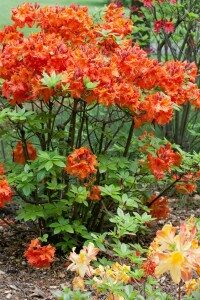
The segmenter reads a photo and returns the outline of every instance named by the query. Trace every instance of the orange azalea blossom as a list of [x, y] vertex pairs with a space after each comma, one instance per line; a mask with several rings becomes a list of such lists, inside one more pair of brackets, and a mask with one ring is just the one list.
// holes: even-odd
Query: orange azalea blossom
[[170, 98], [170, 97], [167, 96], [159, 92], [156, 93], [151, 95], [146, 96], [143, 102], [142, 101], [138, 109], [142, 112], [146, 112], [141, 114], [140, 113], [134, 118], [135, 122], [135, 127], [137, 128], [141, 126], [141, 124], [142, 124], [148, 121], [153, 122], [155, 122], [160, 125], [168, 123], [172, 118], [173, 114], [173, 104]]
[[165, 171], [169, 173], [171, 172], [170, 166], [179, 166], [181, 162], [182, 157], [181, 156], [179, 153], [173, 151], [170, 144], [168, 143], [164, 148], [163, 144], [158, 151], [157, 149], [156, 156], [157, 157], [153, 157], [152, 154], [148, 154], [147, 159], [148, 157], [148, 164], [151, 171], [157, 179], [161, 179], [164, 177], [164, 173]]
[[91, 189], [88, 194], [87, 197], [92, 200], [101, 200], [101, 192], [99, 188], [99, 186], [95, 186], [97, 185], [93, 186], [92, 185]]
[[169, 271], [173, 281], [178, 284], [182, 280], [187, 281], [191, 279], [192, 274], [192, 270], [197, 270], [200, 266], [200, 248], [198, 245], [198, 240], [194, 239], [197, 232], [197, 228], [194, 224], [194, 217], [191, 217], [186, 224], [186, 222], [181, 222], [179, 232], [177, 235], [176, 232], [177, 228], [169, 224], [164, 225], [163, 229], [157, 232], [156, 237], [151, 245], [150, 250], [150, 255], [157, 265], [155, 269], [155, 276], [159, 277], [165, 272]]
[[[4, 79], [2, 86], [2, 94], [12, 104], [41, 100], [48, 102], [52, 97], [65, 96], [67, 92], [72, 97], [81, 98], [89, 104], [95, 101], [104, 105], [116, 105], [122, 108], [128, 108], [134, 117], [136, 127], [140, 126], [145, 122], [164, 124], [170, 121], [173, 115], [174, 104], [179, 105], [190, 102], [195, 108], [200, 108], [200, 91], [195, 81], [197, 74], [197, 67], [192, 63], [172, 61], [162, 63], [149, 57], [147, 53], [136, 44], [132, 46], [132, 39], [126, 37], [132, 33], [133, 23], [124, 13], [124, 8], [115, 3], [111, 3], [102, 13], [102, 20], [97, 23], [89, 16], [87, 7], [73, 4], [68, 7], [62, 7], [58, 5], [41, 7], [37, 4], [25, 2], [12, 11], [12, 19], [15, 24], [6, 27], [0, 31], [0, 42], [2, 46], [0, 50], [0, 78]], [[61, 76], [60, 82], [54, 87], [44, 86], [42, 81], [44, 72], [50, 75], [53, 71]], [[37, 26], [37, 32], [25, 37], [19, 28]], [[98, 84], [92, 89], [88, 89], [84, 82], [85, 77]], [[159, 88], [163, 92], [156, 92]], [[62, 87], [69, 86], [66, 89]]]
[[144, 272], [144, 276], [143, 274], [142, 278], [145, 278], [149, 276], [154, 276], [155, 274], [156, 263], [155, 262], [150, 259], [152, 258], [148, 258], [144, 260], [142, 264], [141, 268]]
[[182, 184], [176, 184], [175, 187], [176, 191], [181, 193], [184, 194], [190, 194], [196, 191], [197, 186], [196, 184], [188, 183], [184, 183]]
[[50, 245], [45, 246], [41, 246], [38, 239], [35, 239], [31, 241], [31, 243], [27, 246], [29, 246], [27, 250], [24, 253], [25, 258], [27, 259], [29, 264], [34, 267], [39, 268], [48, 268], [50, 267], [50, 263], [53, 261], [55, 252], [56, 249]]
[[[170, 210], [168, 206], [168, 198], [166, 197], [160, 197], [151, 205], [150, 206], [150, 213], [153, 218], [156, 218], [157, 221], [163, 219], [164, 221], [167, 217]], [[153, 195], [148, 201], [149, 205], [156, 197], [156, 195]]]
[[[13, 158], [13, 161], [16, 163], [24, 165], [25, 163], [25, 158], [22, 143], [20, 140], [16, 145], [16, 149], [14, 150], [12, 154]], [[31, 145], [33, 144], [29, 142], [26, 144], [28, 155], [28, 159], [33, 160], [37, 158], [37, 155], [36, 148]]]
[[152, 133], [152, 131], [148, 133], [146, 130], [144, 130], [143, 135], [139, 136], [138, 137], [139, 141], [140, 140], [146, 139], [145, 140], [151, 137], [154, 137], [155, 135], [153, 131]]
[[11, 188], [6, 178], [5, 177], [1, 179], [0, 180], [0, 207], [3, 208], [7, 202], [10, 203], [12, 202], [12, 196], [14, 193], [11, 189]]
[[2, 163], [0, 163], [0, 176], [4, 175], [4, 164]]
[[89, 149], [82, 147], [78, 149], [73, 150], [75, 151], [67, 157], [67, 164], [65, 168], [65, 171], [69, 174], [78, 176], [79, 179], [82, 180], [89, 177], [91, 174], [95, 174], [97, 171], [94, 167], [98, 165], [97, 159], [96, 161], [96, 156], [92, 154], [90, 154], [90, 149]]
[[174, 179], [180, 179], [179, 182], [175, 186], [176, 191], [184, 194], [188, 194], [192, 193], [196, 191], [197, 185], [195, 183], [198, 179], [198, 173], [197, 171], [196, 175], [192, 172], [188, 172], [188, 173], [181, 177], [181, 178], [175, 174], [173, 176]]

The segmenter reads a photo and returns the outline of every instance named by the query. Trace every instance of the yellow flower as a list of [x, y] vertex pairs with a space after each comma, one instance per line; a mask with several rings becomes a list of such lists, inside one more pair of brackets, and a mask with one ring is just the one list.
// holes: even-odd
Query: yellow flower
[[182, 253], [177, 251], [176, 252], [168, 253], [160, 253], [158, 254], [159, 258], [159, 264], [155, 269], [155, 276], [158, 277], [159, 277], [164, 273], [168, 271], [169, 271], [173, 281], [178, 284], [180, 282], [181, 278], [181, 272], [184, 268], [184, 264], [183, 266], [184, 261], [184, 257]]
[[157, 231], [156, 237], [155, 239], [156, 243], [160, 245], [159, 250], [164, 251], [172, 251], [174, 244], [174, 240], [176, 231], [176, 227], [174, 227], [170, 224], [166, 224], [162, 229], [162, 230]]
[[76, 271], [76, 273], [82, 277], [84, 277], [86, 273], [89, 277], [90, 276], [93, 274], [93, 269], [90, 265], [90, 262], [96, 260], [96, 255], [99, 251], [99, 249], [98, 248], [94, 248], [94, 244], [93, 243], [89, 243], [88, 247], [84, 246], [82, 250], [81, 250], [79, 254], [75, 253], [75, 248], [72, 249], [73, 252], [71, 252], [69, 258], [72, 262], [68, 267], [67, 269], [72, 271]]
[[187, 295], [190, 295], [191, 291], [195, 291], [197, 287], [197, 283], [195, 279], [190, 280], [192, 281], [186, 282], [185, 283], [186, 291]]
[[74, 278], [72, 282], [73, 290], [79, 290], [83, 291], [85, 288], [85, 284], [84, 279], [80, 276], [78, 276]]

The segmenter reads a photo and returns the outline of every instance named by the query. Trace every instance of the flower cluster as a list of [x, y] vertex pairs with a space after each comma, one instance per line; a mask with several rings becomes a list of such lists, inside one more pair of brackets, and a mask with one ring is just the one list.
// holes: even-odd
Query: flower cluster
[[25, 146], [25, 148], [26, 150], [23, 149], [23, 146], [21, 141], [18, 141], [16, 145], [16, 147], [12, 154], [13, 158], [13, 161], [16, 163], [24, 165], [26, 160], [25, 158], [24, 151], [27, 151], [27, 159], [32, 160], [36, 159], [37, 157], [37, 152], [35, 147], [33, 147], [32, 143], [28, 142]]
[[1, 180], [0, 178], [0, 207], [2, 207], [3, 208], [7, 202], [12, 202], [12, 196], [14, 193], [11, 189], [11, 188], [6, 178], [4, 176]]
[[142, 275], [142, 279], [143, 279], [149, 276], [154, 276], [155, 274], [156, 263], [152, 260], [151, 259], [149, 256], [148, 258], [143, 261], [141, 268], [144, 272], [143, 277]]
[[114, 284], [115, 284], [118, 282], [122, 282], [126, 284], [130, 281], [131, 278], [130, 278], [129, 274], [130, 270], [130, 266], [128, 266], [124, 264], [122, 265], [117, 262], [111, 266], [107, 266], [105, 267], [101, 265], [96, 269], [94, 275], [95, 275], [94, 280], [95, 282], [100, 283], [101, 280], [101, 283], [104, 279], [105, 280], [109, 282], [111, 278], [112, 279]]
[[[200, 92], [195, 81], [197, 74], [197, 67], [193, 64], [170, 61], [166, 63], [160, 63], [156, 60], [148, 57], [147, 53], [136, 44], [132, 46], [132, 40], [126, 37], [131, 34], [133, 26], [132, 21], [125, 16], [123, 7], [116, 3], [111, 3], [102, 14], [102, 22], [94, 23], [92, 19], [88, 14], [88, 8], [72, 4], [69, 8], [57, 6], [53, 7], [47, 6], [41, 8], [38, 4], [25, 3], [12, 10], [13, 25], [5, 27], [0, 33], [0, 42], [2, 46], [0, 50], [0, 77], [4, 80], [2, 86], [2, 93], [11, 104], [21, 103], [31, 100], [35, 101], [40, 100], [49, 101], [51, 97], [69, 94], [73, 98], [80, 98], [90, 104], [96, 101], [100, 104], [107, 105], [116, 105], [130, 110], [134, 117], [137, 127], [148, 121], [160, 124], [164, 124], [170, 121], [173, 115], [173, 104], [179, 105], [190, 101], [196, 108], [200, 107]], [[53, 71], [60, 78], [54, 86], [44, 85], [44, 72], [50, 77]], [[24, 28], [27, 24], [30, 28], [34, 25], [38, 27], [38, 32], [32, 33], [26, 38], [18, 28]], [[171, 21], [165, 21], [165, 31], [171, 31]], [[145, 5], [150, 5], [152, 1], [145, 1]]]
[[98, 165], [97, 159], [96, 161], [96, 156], [92, 154], [90, 154], [90, 149], [89, 149], [82, 147], [78, 149], [73, 150], [75, 151], [67, 157], [67, 164], [65, 170], [68, 174], [79, 176], [77, 177], [81, 180], [82, 180], [89, 177], [91, 174], [95, 174], [97, 171], [94, 167]]
[[189, 281], [185, 282], [186, 291], [187, 295], [190, 295], [192, 291], [199, 291], [200, 293], [200, 278], [198, 278], [198, 280], [193, 279]]
[[75, 251], [76, 247], [71, 250], [74, 252], [71, 252], [69, 258], [72, 262], [68, 267], [67, 269], [72, 271], [76, 271], [76, 274], [81, 276], [83, 278], [85, 275], [86, 274], [89, 276], [93, 275], [93, 269], [90, 265], [90, 262], [96, 260], [96, 255], [98, 254], [99, 250], [98, 248], [95, 248], [93, 243], [89, 243], [89, 245], [87, 246], [83, 246], [83, 248], [78, 255]]
[[147, 159], [148, 157], [148, 165], [151, 171], [157, 179], [161, 179], [164, 177], [164, 173], [165, 171], [169, 173], [171, 172], [170, 166], [179, 166], [181, 162], [181, 155], [178, 153], [173, 151], [170, 144], [169, 143], [165, 146], [162, 145], [156, 152], [156, 157], [153, 157], [152, 154], [148, 154]]
[[[168, 206], [168, 198], [166, 197], [161, 197], [154, 201], [154, 200], [157, 196], [158, 195], [153, 195], [148, 201], [148, 202], [150, 205], [150, 213], [153, 218], [156, 218], [157, 221], [163, 219], [164, 221], [167, 217], [170, 210]], [[153, 202], [153, 203], [151, 206], [151, 202]]]
[[[108, 286], [113, 286], [118, 284], [119, 283], [127, 284], [131, 279], [130, 274], [129, 276], [130, 270], [130, 266], [128, 266], [124, 264], [122, 265], [117, 262], [110, 266], [104, 266], [100, 265], [95, 271], [93, 279], [94, 281], [93, 288], [97, 289], [98, 294], [101, 290], [101, 286], [102, 284], [106, 284]], [[124, 297], [122, 297], [115, 293], [110, 291], [108, 296], [107, 296], [106, 300], [110, 300], [114, 299], [119, 300], [124, 300]]]
[[197, 185], [196, 186], [196, 181], [200, 179], [200, 175], [198, 171], [195, 175], [193, 172], [188, 172], [188, 173], [181, 177], [174, 174], [173, 177], [176, 181], [178, 179], [179, 181], [175, 186], [176, 191], [183, 194], [190, 194], [196, 191]]
[[181, 223], [179, 232], [180, 233], [176, 234], [177, 228], [172, 226], [171, 224], [165, 224], [161, 231], [157, 231], [156, 237], [151, 244], [150, 251], [152, 260], [156, 262], [155, 275], [156, 277], [160, 277], [165, 272], [169, 271], [173, 281], [178, 284], [182, 280], [187, 281], [191, 279], [192, 275], [192, 270], [197, 270], [200, 266], [200, 248], [198, 245], [198, 241], [195, 237], [197, 232], [197, 228], [194, 224], [194, 217], [191, 217], [186, 224], [186, 222]]
[[48, 268], [50, 267], [50, 263], [53, 261], [55, 252], [55, 248], [50, 245], [50, 244], [46, 246], [41, 246], [38, 239], [35, 239], [31, 241], [31, 243], [27, 246], [29, 246], [27, 250], [25, 251], [24, 255], [30, 265], [37, 268]]
[[101, 192], [99, 188], [99, 186], [95, 185], [91, 187], [87, 196], [90, 200], [101, 200]]

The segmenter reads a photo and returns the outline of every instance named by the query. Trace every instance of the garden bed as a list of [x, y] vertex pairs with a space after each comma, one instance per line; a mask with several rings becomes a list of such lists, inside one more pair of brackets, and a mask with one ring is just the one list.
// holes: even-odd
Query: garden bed
[[[73, 276], [71, 272], [67, 271], [65, 264], [67, 260], [64, 256], [57, 256], [50, 269], [43, 270], [31, 268], [27, 263], [23, 255], [26, 248], [25, 244], [29, 242], [33, 235], [30, 238], [30, 232], [28, 232], [26, 226], [19, 223], [15, 225], [22, 231], [18, 233], [11, 228], [1, 225], [0, 230], [0, 300], [12, 299], [19, 300], [35, 300], [39, 299], [48, 300], [56, 299], [53, 295], [53, 291], [60, 289], [60, 285], [64, 284], [70, 287]], [[187, 203], [187, 207], [179, 207], [177, 199], [170, 199], [171, 212], [166, 222], [172, 222], [173, 225], [178, 225], [182, 221], [190, 217], [190, 215], [195, 215], [196, 217], [200, 217], [200, 209], [199, 205], [200, 197], [196, 195], [195, 197], [188, 198]], [[167, 293], [175, 297], [177, 292], [177, 285], [173, 283], [171, 279], [166, 274], [159, 279], [160, 287]], [[154, 222], [151, 223], [151, 235], [146, 237], [144, 241], [146, 248], [154, 237], [157, 230], [162, 227], [164, 221]], [[181, 290], [184, 291], [184, 286]]]

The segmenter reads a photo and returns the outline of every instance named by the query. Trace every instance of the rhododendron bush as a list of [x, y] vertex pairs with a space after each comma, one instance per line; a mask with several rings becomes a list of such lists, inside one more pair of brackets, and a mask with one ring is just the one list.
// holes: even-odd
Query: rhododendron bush
[[[91, 17], [88, 13], [88, 8], [73, 4], [69, 7], [47, 6], [42, 7], [38, 4], [25, 3], [12, 10], [12, 24], [0, 31], [0, 44], [1, 111], [0, 116], [1, 140], [5, 148], [0, 168], [0, 206], [11, 205], [17, 210], [19, 220], [31, 221], [40, 236], [44, 234], [51, 238], [54, 244], [64, 251], [82, 243], [83, 239], [91, 240], [96, 239], [96, 245], [104, 249], [102, 234], [107, 226], [114, 229], [116, 241], [124, 235], [132, 235], [134, 239], [138, 232], [144, 234], [152, 217], [158, 220], [167, 218], [169, 211], [166, 193], [173, 189], [180, 193], [191, 193], [195, 191], [200, 177], [199, 168], [200, 156], [186, 153], [176, 145], [157, 138], [150, 130], [154, 130], [155, 124], [164, 125], [171, 121], [175, 110], [181, 109], [181, 105], [189, 103], [197, 110], [200, 106], [200, 93], [196, 83], [197, 69], [194, 63], [182, 62], [173, 60], [163, 63], [151, 58], [137, 43], [133, 44], [131, 35], [134, 24], [124, 13], [123, 8], [114, 3], [105, 8], [98, 20]], [[41, 246], [36, 239], [29, 247], [25, 254], [31, 265], [38, 267], [47, 266], [53, 260], [54, 248]], [[30, 29], [33, 33], [25, 34], [27, 25]], [[147, 130], [143, 133], [143, 124]]]

